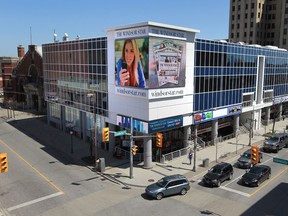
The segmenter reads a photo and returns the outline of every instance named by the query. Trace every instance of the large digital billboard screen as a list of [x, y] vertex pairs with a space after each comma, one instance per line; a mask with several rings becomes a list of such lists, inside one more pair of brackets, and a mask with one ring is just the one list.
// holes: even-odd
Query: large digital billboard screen
[[115, 40], [115, 85], [126, 87], [153, 88], [155, 89], [160, 88], [181, 87], [185, 86], [185, 78], [186, 58], [185, 42], [177, 40], [158, 38], [151, 38], [146, 37], [142, 38], [124, 39]]

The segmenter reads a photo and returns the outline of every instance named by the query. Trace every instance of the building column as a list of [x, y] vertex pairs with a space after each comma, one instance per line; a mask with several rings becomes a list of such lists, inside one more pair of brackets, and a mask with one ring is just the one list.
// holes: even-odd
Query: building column
[[281, 102], [281, 104], [279, 104], [277, 113], [278, 111], [279, 113], [277, 120], [280, 120], [282, 117], [283, 106]]
[[271, 107], [270, 109], [270, 107], [266, 107], [265, 110], [265, 125], [268, 125], [270, 120]]
[[60, 125], [59, 125], [61, 130], [64, 131], [66, 131], [66, 123], [65, 125], [66, 121], [65, 115], [66, 109], [65, 111], [65, 106], [61, 105], [60, 106], [60, 110], [61, 114], [60, 117], [61, 115], [60, 119], [61, 117], [60, 121]]
[[213, 140], [211, 140], [213, 145], [215, 145], [217, 141], [218, 133], [218, 120], [213, 120], [212, 123], [212, 129], [211, 136], [212, 134], [211, 139]]
[[[110, 135], [109, 138], [109, 153], [112, 153], [113, 155], [115, 148], [115, 137], [114, 135]], [[115, 125], [111, 124], [109, 124], [109, 130], [111, 131], [115, 131], [116, 129]]]
[[185, 126], [184, 129], [184, 136], [183, 138], [184, 148], [189, 146], [191, 144], [189, 138], [191, 135], [191, 126], [189, 125], [190, 126]]
[[41, 112], [42, 110], [42, 102], [41, 97], [42, 96], [38, 95], [38, 112]]
[[[50, 113], [50, 104], [51, 103], [47, 102], [47, 123], [50, 127], [51, 126], [50, 122], [51, 124], [50, 119], [51, 114]], [[23, 108], [23, 110], [24, 110], [24, 109]]]
[[27, 94], [27, 105], [28, 109], [31, 109], [32, 108], [32, 104], [31, 106], [32, 102], [32, 98], [31, 94]]
[[81, 136], [83, 141], [86, 142], [87, 134], [87, 128], [86, 117], [86, 113], [82, 111], [78, 111], [80, 112], [80, 123], [81, 121], [80, 126], [80, 130]]
[[152, 138], [150, 137], [145, 137], [144, 139], [143, 137], [144, 145], [144, 153], [143, 151], [144, 159], [144, 168], [148, 169], [152, 168]]
[[234, 120], [233, 125], [233, 132], [235, 135], [236, 136], [238, 130], [239, 132], [239, 127], [240, 115], [238, 114], [236, 115], [234, 115], [233, 120]]

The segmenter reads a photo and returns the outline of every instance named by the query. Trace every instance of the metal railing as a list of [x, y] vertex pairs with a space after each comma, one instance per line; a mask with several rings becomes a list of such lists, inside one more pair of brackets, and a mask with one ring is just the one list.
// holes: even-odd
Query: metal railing
[[161, 160], [160, 162], [163, 163], [167, 162], [165, 161], [170, 161], [174, 159], [175, 158], [182, 157], [180, 156], [187, 155], [189, 150], [190, 148], [191, 150], [192, 146], [190, 146], [183, 148], [166, 154], [164, 154], [162, 155]]

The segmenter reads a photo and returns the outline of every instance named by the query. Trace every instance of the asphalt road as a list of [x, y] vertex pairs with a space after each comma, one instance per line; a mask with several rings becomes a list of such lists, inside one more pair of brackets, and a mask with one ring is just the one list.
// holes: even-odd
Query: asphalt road
[[[234, 175], [232, 180], [223, 182], [220, 188], [211, 188], [201, 185], [200, 180], [191, 183], [191, 190], [184, 196], [171, 196], [158, 201], [146, 196], [143, 188], [135, 188], [127, 189], [108, 181], [81, 164], [74, 163], [68, 154], [62, 154], [54, 149], [45, 146], [6, 123], [3, 120], [0, 124], [0, 152], [7, 152], [9, 159], [9, 172], [0, 174], [0, 207], [6, 209], [7, 214], [24, 216], [43, 215], [93, 215], [102, 216], [107, 215], [111, 216], [115, 215], [155, 215], [159, 216], [176, 215], [278, 215], [287, 215], [288, 210], [287, 205], [288, 200], [287, 195], [288, 188], [287, 165], [273, 163], [271, 156], [276, 156], [288, 159], [288, 149], [283, 149], [277, 154], [265, 154], [262, 163], [271, 166], [272, 170], [271, 179], [266, 181], [256, 188], [245, 187], [238, 183], [239, 178], [244, 174], [245, 170], [234, 167]], [[237, 161], [231, 161], [232, 165]]]

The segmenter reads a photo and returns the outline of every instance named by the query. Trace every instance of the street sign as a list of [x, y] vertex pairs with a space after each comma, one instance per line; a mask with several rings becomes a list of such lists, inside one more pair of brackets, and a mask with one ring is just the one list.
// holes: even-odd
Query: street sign
[[114, 135], [115, 136], [121, 136], [126, 134], [126, 130], [122, 130], [124, 131], [115, 132]]
[[288, 160], [283, 159], [279, 158], [275, 158], [274, 156], [273, 161], [273, 162], [283, 164], [288, 165]]

